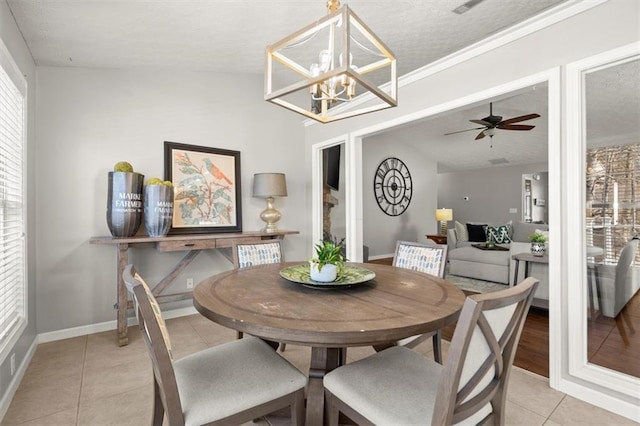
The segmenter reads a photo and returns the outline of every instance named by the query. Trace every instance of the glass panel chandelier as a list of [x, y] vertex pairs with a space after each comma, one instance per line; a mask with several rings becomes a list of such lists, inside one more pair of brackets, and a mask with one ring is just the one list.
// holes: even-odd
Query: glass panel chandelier
[[[340, 7], [339, 0], [329, 0], [327, 4], [328, 15], [314, 23], [271, 45], [266, 48], [265, 99], [323, 123], [330, 122], [387, 108], [397, 106], [397, 81], [395, 56], [386, 46], [357, 16], [347, 5]], [[370, 93], [354, 102], [355, 98]]]

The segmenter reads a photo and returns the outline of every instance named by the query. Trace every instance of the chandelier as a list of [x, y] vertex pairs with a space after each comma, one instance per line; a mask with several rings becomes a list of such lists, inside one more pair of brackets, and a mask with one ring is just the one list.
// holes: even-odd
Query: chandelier
[[393, 54], [386, 46], [358, 17], [347, 5], [340, 7], [340, 0], [328, 0], [327, 5], [328, 13], [325, 17], [266, 48], [265, 95], [266, 100], [321, 122], [326, 123], [391, 107], [397, 106], [397, 87], [396, 60]]

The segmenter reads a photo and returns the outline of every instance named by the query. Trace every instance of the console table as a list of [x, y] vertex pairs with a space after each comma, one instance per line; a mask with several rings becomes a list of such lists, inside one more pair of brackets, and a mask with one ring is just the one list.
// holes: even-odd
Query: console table
[[285, 235], [298, 234], [299, 231], [276, 230], [278, 231], [268, 233], [260, 231], [236, 233], [200, 234], [159, 237], [138, 236], [121, 238], [116, 238], [109, 236], [90, 237], [90, 244], [115, 245], [117, 249], [117, 302], [115, 306], [117, 310], [117, 325], [118, 345], [123, 346], [128, 344], [127, 315], [127, 308], [133, 308], [133, 303], [129, 300], [122, 274], [128, 262], [128, 248], [133, 247], [150, 247], [162, 252], [183, 251], [187, 252], [183, 258], [176, 265], [160, 282], [153, 287], [152, 292], [160, 304], [164, 303], [192, 298], [192, 291], [165, 295], [161, 294], [174, 280], [195, 258], [201, 250], [214, 249], [220, 249], [224, 256], [233, 261], [231, 247], [238, 243], [251, 243], [268, 239], [283, 239]]

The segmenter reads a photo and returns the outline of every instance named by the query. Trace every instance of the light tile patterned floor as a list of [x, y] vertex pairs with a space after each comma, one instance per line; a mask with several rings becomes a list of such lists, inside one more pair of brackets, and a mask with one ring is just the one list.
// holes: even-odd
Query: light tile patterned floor
[[[152, 378], [151, 365], [137, 326], [129, 329], [130, 342], [128, 346], [118, 348], [114, 331], [40, 344], [21, 384], [1, 424], [30, 426], [41, 425], [82, 425], [99, 426], [106, 425], [150, 425], [152, 397]], [[506, 423], [512, 425], [630, 425], [636, 423], [570, 397], [549, 388], [547, 379], [514, 367], [509, 388]], [[213, 324], [199, 314], [167, 321], [176, 358], [235, 338], [235, 331]], [[303, 371], [309, 370], [310, 348], [288, 344], [283, 355]], [[373, 353], [370, 347], [348, 349], [348, 360], [352, 361]], [[287, 425], [289, 420], [283, 417], [271, 416], [257, 424]], [[428, 341], [416, 349], [431, 357], [431, 347]]]

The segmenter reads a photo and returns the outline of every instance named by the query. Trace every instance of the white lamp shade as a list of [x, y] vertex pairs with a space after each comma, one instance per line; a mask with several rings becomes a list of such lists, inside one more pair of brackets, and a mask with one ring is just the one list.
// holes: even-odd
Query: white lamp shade
[[444, 209], [437, 209], [435, 215], [436, 220], [439, 221], [449, 221], [453, 220], [453, 214], [452, 209], [446, 209], [442, 208]]
[[283, 173], [258, 173], [254, 174], [253, 189], [253, 196], [265, 198], [272, 197], [283, 197], [287, 196], [287, 190], [285, 174]]

